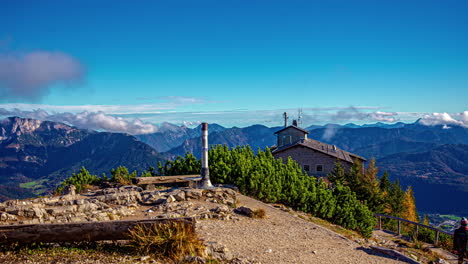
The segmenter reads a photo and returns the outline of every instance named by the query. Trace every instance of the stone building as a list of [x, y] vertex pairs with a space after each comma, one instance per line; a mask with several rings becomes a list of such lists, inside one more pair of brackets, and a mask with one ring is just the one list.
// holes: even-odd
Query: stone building
[[341, 162], [345, 170], [349, 170], [352, 166], [355, 160], [365, 161], [366, 159], [355, 154], [340, 149], [334, 145], [330, 145], [319, 141], [307, 138], [309, 132], [298, 127], [295, 121], [292, 125], [284, 128], [276, 132], [277, 138], [277, 145], [272, 148], [272, 153], [275, 158], [283, 158], [285, 161], [289, 156], [298, 163], [308, 175], [321, 176], [325, 176], [333, 170], [337, 161]]

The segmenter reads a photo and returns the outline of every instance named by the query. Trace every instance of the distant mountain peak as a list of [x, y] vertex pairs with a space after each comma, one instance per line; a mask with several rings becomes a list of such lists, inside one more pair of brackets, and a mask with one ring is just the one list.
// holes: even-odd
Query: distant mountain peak
[[33, 132], [37, 129], [42, 125], [43, 121], [39, 120], [25, 118], [15, 117], [11, 117], [7, 118], [7, 122], [2, 123], [8, 126], [10, 131], [10, 133], [19, 133], [17, 132], [29, 133]]
[[12, 136], [13, 135], [19, 136], [22, 134], [31, 134], [37, 132], [41, 133], [42, 132], [61, 131], [66, 133], [70, 133], [72, 131], [78, 131], [78, 129], [74, 127], [61, 123], [54, 122], [50, 121], [44, 121], [35, 119], [18, 117], [9, 117], [1, 121], [0, 124], [2, 135], [0, 136], [5, 137], [8, 135]]

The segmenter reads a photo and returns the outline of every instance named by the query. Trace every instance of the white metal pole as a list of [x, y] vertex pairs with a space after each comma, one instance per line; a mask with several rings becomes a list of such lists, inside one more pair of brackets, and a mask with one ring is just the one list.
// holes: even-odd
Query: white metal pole
[[208, 124], [206, 123], [202, 123], [202, 159], [201, 178], [202, 176], [201, 187], [204, 188], [212, 188], [213, 186], [211, 183], [209, 176], [208, 157]]

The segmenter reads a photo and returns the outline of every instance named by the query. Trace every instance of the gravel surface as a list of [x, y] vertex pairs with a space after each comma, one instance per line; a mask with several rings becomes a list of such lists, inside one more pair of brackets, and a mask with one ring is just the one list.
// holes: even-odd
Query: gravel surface
[[202, 238], [208, 241], [215, 241], [223, 244], [234, 253], [256, 260], [262, 263], [296, 263], [375, 263], [405, 263], [393, 259], [364, 247], [338, 234], [302, 219], [243, 195], [238, 196], [241, 206], [246, 206], [253, 209], [262, 208], [266, 211], [267, 219], [253, 219], [246, 217], [241, 217], [239, 221], [204, 220], [197, 223], [197, 230]]

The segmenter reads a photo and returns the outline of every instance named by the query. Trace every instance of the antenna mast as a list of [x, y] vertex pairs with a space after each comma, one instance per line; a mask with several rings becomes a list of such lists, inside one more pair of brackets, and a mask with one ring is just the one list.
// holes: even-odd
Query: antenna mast
[[302, 108], [299, 108], [298, 111], [298, 122], [297, 120], [298, 124], [298, 125], [302, 125], [302, 115], [303, 111]]

